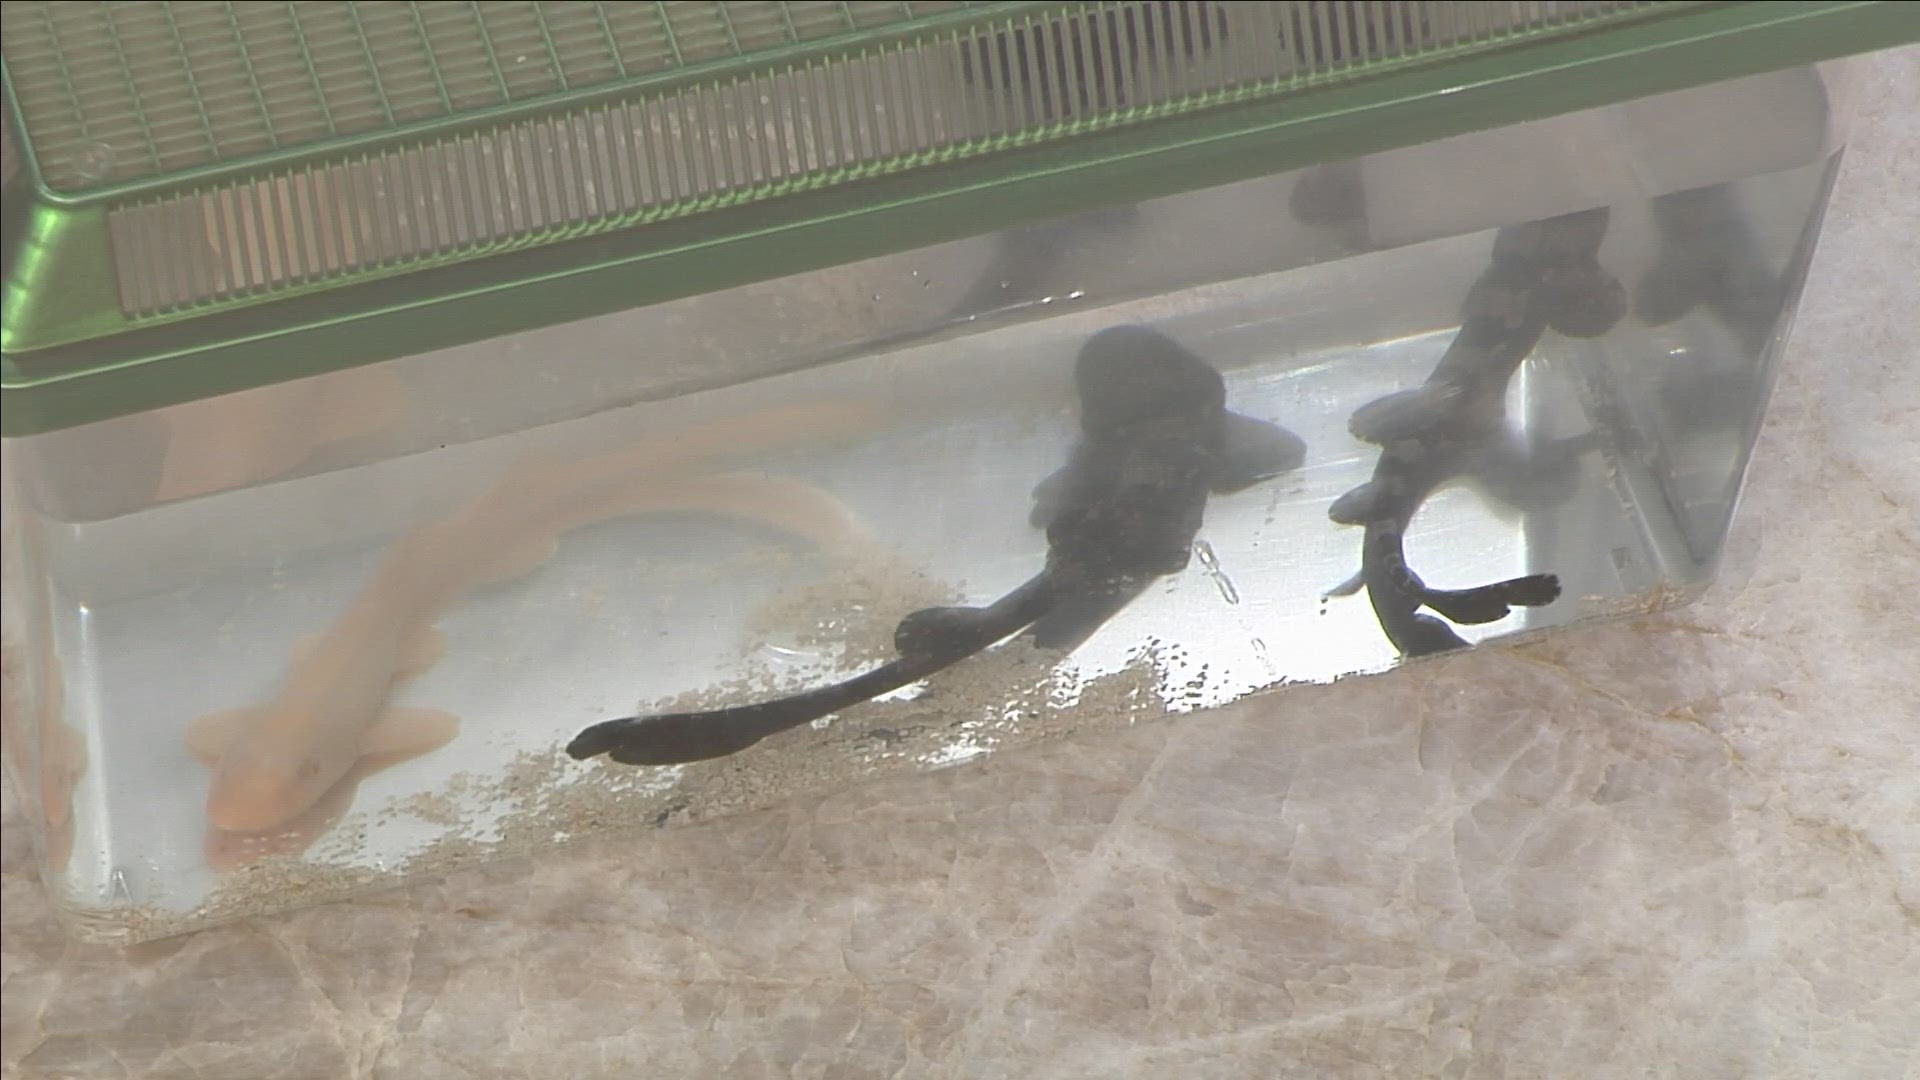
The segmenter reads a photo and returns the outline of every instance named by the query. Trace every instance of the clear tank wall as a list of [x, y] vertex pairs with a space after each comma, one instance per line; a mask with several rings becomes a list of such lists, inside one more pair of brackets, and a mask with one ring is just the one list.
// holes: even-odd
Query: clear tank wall
[[[1038, 739], [1206, 708], [1289, 682], [1325, 680], [1493, 637], [1675, 602], [1713, 575], [1840, 147], [1827, 70], [1801, 69], [1429, 144], [12, 442], [5, 454], [7, 757], [37, 816], [47, 880], [88, 930], [128, 939], [309, 902], [620, 825], [687, 821], [877, 774], [945, 766]], [[1130, 598], [1071, 650], [1015, 639], [916, 685], [797, 727], [719, 761], [655, 768], [572, 761], [561, 750], [586, 725], [639, 712], [746, 704], [834, 681], [889, 661], [901, 617], [932, 605], [986, 605], [1048, 566], [1050, 548], [1082, 576], [1124, 577]], [[1133, 325], [1224, 382], [1227, 417], [1127, 444], [1082, 439], [1082, 416], [1138, 369], [1125, 355], [1075, 385], [1075, 360], [1098, 333]], [[260, 789], [210, 817], [210, 787], [244, 738], [279, 743], [326, 782], [318, 792]], [[1202, 473], [1140, 472], [1127, 454], [1172, 455], [1209, 435]], [[1134, 529], [1184, 543], [1184, 568], [1144, 562]], [[1110, 529], [1073, 548], [1044, 527], [1071, 519]], [[1184, 524], [1154, 515], [1195, 495], [1205, 516]]]

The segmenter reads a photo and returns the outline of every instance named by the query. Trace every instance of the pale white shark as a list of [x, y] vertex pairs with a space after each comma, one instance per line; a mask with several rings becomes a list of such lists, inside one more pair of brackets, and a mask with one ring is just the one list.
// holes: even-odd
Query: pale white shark
[[337, 786], [441, 748], [456, 736], [460, 721], [448, 712], [391, 705], [394, 688], [430, 667], [444, 651], [444, 637], [433, 625], [448, 608], [473, 589], [528, 573], [550, 556], [564, 533], [600, 521], [649, 512], [704, 512], [773, 527], [840, 557], [870, 557], [880, 549], [843, 503], [811, 484], [756, 472], [700, 472], [726, 456], [871, 428], [876, 411], [858, 404], [790, 406], [648, 438], [644, 443], [583, 461], [534, 463], [514, 470], [457, 513], [407, 532], [388, 549], [366, 585], [332, 627], [298, 648], [276, 698], [264, 705], [209, 714], [189, 725], [187, 745], [214, 773], [206, 807], [211, 826], [230, 834], [282, 830], [314, 808]]

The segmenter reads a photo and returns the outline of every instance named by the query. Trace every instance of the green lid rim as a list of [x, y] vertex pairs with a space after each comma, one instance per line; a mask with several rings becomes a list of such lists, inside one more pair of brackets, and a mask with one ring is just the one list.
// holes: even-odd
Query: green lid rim
[[0, 435], [18, 437], [883, 255], [1065, 214], [1199, 189], [1315, 164], [1920, 40], [1920, 6], [1896, 0], [1837, 0], [1805, 3], [1734, 2], [1686, 6], [1656, 19], [1629, 21], [1272, 97], [950, 163], [411, 273], [79, 344], [0, 356], [5, 409]]

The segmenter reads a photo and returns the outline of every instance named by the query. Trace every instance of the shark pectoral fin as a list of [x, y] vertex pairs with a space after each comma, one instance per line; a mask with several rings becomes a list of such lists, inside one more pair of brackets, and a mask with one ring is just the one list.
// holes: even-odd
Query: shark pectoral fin
[[407, 682], [419, 677], [429, 670], [445, 656], [447, 649], [447, 639], [445, 633], [436, 627], [429, 626], [417, 633], [404, 644], [394, 679], [395, 683]]
[[987, 606], [937, 606], [911, 612], [900, 621], [894, 633], [895, 648], [902, 658], [933, 658], [951, 662], [985, 649], [1029, 626], [1057, 604], [1057, 593], [1052, 572], [1044, 571]]
[[973, 638], [979, 634], [988, 616], [987, 609], [967, 606], [946, 606], [921, 609], [910, 613], [897, 625], [894, 637], [895, 651], [902, 656], [937, 656], [966, 651]]
[[1349, 418], [1349, 431], [1356, 438], [1375, 445], [1385, 445], [1394, 441], [1428, 435], [1440, 424], [1464, 392], [1457, 386], [1440, 384], [1420, 386], [1390, 394], [1361, 406]]
[[1353, 596], [1366, 586], [1366, 571], [1362, 569], [1345, 581], [1324, 593], [1324, 599], [1341, 598]]
[[1365, 525], [1380, 518], [1382, 514], [1381, 507], [1390, 490], [1390, 485], [1380, 480], [1371, 480], [1337, 498], [1329, 507], [1328, 517], [1336, 523], [1346, 525]]
[[360, 782], [367, 774], [357, 766], [310, 806], [290, 820], [270, 829], [256, 832], [231, 832], [209, 827], [203, 836], [203, 854], [207, 866], [218, 872], [226, 872], [275, 856], [295, 855], [303, 852], [341, 820], [351, 808]]
[[1388, 635], [1405, 657], [1429, 656], [1468, 647], [1469, 643], [1444, 622], [1429, 615], [1415, 613], [1399, 633]]
[[1306, 458], [1306, 443], [1298, 435], [1276, 424], [1231, 412], [1225, 414], [1225, 450], [1210, 488], [1217, 494], [1237, 492], [1257, 483], [1299, 468]]
[[360, 759], [355, 767], [363, 776], [386, 769], [440, 749], [458, 734], [460, 723], [459, 718], [445, 711], [403, 707], [390, 707], [381, 713], [362, 735], [358, 748]]
[[217, 766], [231, 746], [242, 733], [260, 723], [268, 710], [261, 707], [248, 707], [206, 714], [192, 721], [188, 726], [184, 740], [189, 751], [201, 762], [209, 767]]

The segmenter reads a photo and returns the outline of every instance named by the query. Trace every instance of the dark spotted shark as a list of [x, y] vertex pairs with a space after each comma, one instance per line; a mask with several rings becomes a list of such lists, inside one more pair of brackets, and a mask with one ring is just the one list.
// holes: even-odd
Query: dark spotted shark
[[1429, 587], [1406, 563], [1404, 539], [1414, 515], [1434, 490], [1459, 477], [1477, 478], [1512, 505], [1526, 506], [1556, 497], [1571, 488], [1580, 455], [1593, 447], [1591, 436], [1577, 436], [1529, 448], [1516, 447], [1507, 434], [1505, 400], [1510, 379], [1549, 328], [1569, 337], [1598, 337], [1626, 313], [1626, 289], [1596, 261], [1610, 212], [1601, 208], [1499, 230], [1490, 265], [1469, 290], [1456, 336], [1424, 384], [1368, 403], [1351, 416], [1348, 429], [1356, 438], [1382, 448], [1372, 479], [1333, 502], [1328, 515], [1339, 524], [1365, 526], [1361, 572], [1328, 595], [1352, 595], [1364, 588], [1385, 633], [1405, 657], [1426, 655], [1464, 647], [1467, 643], [1447, 622], [1421, 611], [1425, 607], [1457, 625], [1477, 625], [1504, 619], [1515, 606], [1543, 606], [1556, 600], [1562, 591], [1556, 574], [1536, 573], [1464, 590]]
[[727, 708], [617, 719], [587, 727], [566, 748], [575, 760], [599, 755], [631, 765], [669, 765], [738, 753], [769, 737], [925, 679], [1020, 633], [1040, 648], [1067, 654], [1160, 579], [1186, 569], [1211, 495], [1235, 492], [1298, 467], [1305, 455], [1302, 440], [1280, 427], [1226, 410], [1225, 380], [1216, 369], [1157, 330], [1125, 325], [1099, 332], [1084, 344], [1074, 365], [1082, 431], [1066, 465], [1035, 488], [1032, 522], [1048, 536], [1048, 556], [1040, 572], [990, 605], [937, 607], [914, 611], [897, 624], [894, 660], [842, 682], [775, 700]]

